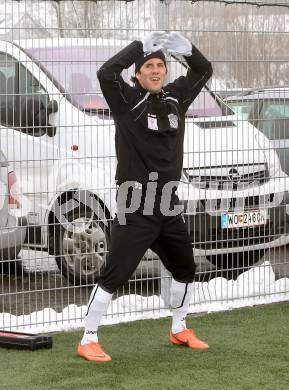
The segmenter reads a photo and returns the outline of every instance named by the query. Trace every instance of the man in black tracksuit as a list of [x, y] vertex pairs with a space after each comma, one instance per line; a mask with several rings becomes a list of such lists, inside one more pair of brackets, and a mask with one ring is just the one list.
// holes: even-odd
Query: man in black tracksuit
[[[134, 41], [106, 62], [97, 73], [101, 88], [112, 112], [116, 130], [116, 151], [118, 163], [116, 174], [118, 188], [118, 212], [113, 225], [111, 237], [110, 250], [105, 268], [102, 272], [98, 283], [92, 291], [87, 311], [84, 336], [78, 348], [78, 354], [88, 360], [101, 361], [108, 361], [112, 358], [104, 352], [98, 343], [97, 331], [102, 315], [106, 312], [114, 291], [126, 282], [137, 267], [146, 250], [151, 247], [159, 254], [164, 265], [172, 273], [171, 304], [173, 317], [170, 341], [174, 344], [182, 344], [191, 348], [205, 349], [209, 346], [197, 338], [192, 330], [186, 328], [185, 318], [188, 311], [195, 271], [192, 247], [186, 227], [181, 214], [173, 211], [177, 210], [178, 200], [175, 191], [182, 172], [185, 123], [185, 114], [188, 108], [212, 74], [211, 63], [184, 37], [178, 33], [152, 32], [142, 41]], [[165, 57], [162, 48], [173, 54], [183, 55], [189, 67], [187, 74], [164, 86], [164, 82], [167, 71]], [[135, 63], [135, 87], [128, 85], [120, 75], [123, 70], [128, 68]]]

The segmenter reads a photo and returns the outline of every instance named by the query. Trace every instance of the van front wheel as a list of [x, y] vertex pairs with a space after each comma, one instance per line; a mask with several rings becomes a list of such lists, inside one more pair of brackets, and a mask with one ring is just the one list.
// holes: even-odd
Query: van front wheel
[[80, 207], [68, 212], [66, 215], [67, 224], [57, 224], [55, 227], [55, 236], [54, 234], [56, 262], [62, 275], [75, 285], [96, 283], [101, 270], [105, 263], [108, 250], [108, 240], [109, 242], [108, 230], [103, 222], [97, 219], [90, 209], [85, 207]]

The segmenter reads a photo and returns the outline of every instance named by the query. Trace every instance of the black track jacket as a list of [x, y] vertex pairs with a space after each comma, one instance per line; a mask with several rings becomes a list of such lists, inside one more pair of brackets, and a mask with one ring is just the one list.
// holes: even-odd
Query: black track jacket
[[143, 44], [139, 41], [134, 41], [102, 65], [97, 74], [103, 94], [112, 112], [116, 129], [115, 139], [116, 143], [116, 153], [118, 161], [116, 176], [116, 180], [118, 184], [128, 181], [134, 181], [146, 186], [151, 172], [158, 172], [158, 189], [162, 188], [168, 181], [180, 181], [183, 161], [183, 145], [185, 126], [185, 114], [189, 106], [199, 93], [212, 74], [212, 65], [193, 44], [192, 47], [192, 55], [185, 58], [189, 66], [188, 75], [179, 77], [173, 82], [166, 85], [160, 93], [152, 94], [137, 85], [133, 87], [127, 84], [121, 76], [121, 72], [132, 65], [138, 57], [143, 56]]

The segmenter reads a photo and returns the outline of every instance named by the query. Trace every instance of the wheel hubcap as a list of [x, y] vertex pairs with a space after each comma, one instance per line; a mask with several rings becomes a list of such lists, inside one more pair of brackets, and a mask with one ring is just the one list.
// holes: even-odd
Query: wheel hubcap
[[63, 254], [69, 269], [75, 273], [75, 275], [87, 276], [99, 273], [105, 261], [107, 253], [107, 242], [105, 232], [97, 222], [91, 218], [80, 217], [72, 221], [70, 230], [65, 230], [63, 237]]

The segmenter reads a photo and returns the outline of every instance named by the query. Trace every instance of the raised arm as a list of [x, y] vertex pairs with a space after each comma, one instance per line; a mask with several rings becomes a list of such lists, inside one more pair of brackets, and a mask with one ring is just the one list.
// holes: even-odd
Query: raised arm
[[130, 94], [130, 87], [123, 79], [121, 75], [122, 71], [130, 67], [134, 63], [137, 58], [143, 54], [143, 45], [141, 41], [134, 41], [104, 63], [98, 71], [97, 74], [103, 94], [112, 112], [119, 113], [126, 108]]
[[173, 32], [168, 35], [167, 39], [164, 43], [164, 45], [171, 54], [178, 54], [183, 55], [189, 67], [188, 71], [186, 76], [181, 76], [172, 83], [168, 84], [168, 88], [174, 91], [179, 98], [179, 101], [185, 112], [191, 103], [196, 97], [212, 75], [213, 71], [211, 63], [206, 58], [190, 41], [177, 32]]
[[102, 65], [97, 74], [103, 94], [112, 111], [116, 113], [120, 113], [128, 107], [128, 100], [130, 99], [133, 92], [131, 87], [125, 82], [121, 76], [122, 71], [130, 67], [138, 58], [143, 56], [145, 52], [150, 52], [159, 50], [160, 47], [159, 42], [165, 33], [163, 32], [151, 32], [141, 41], [134, 41], [111, 58]]

